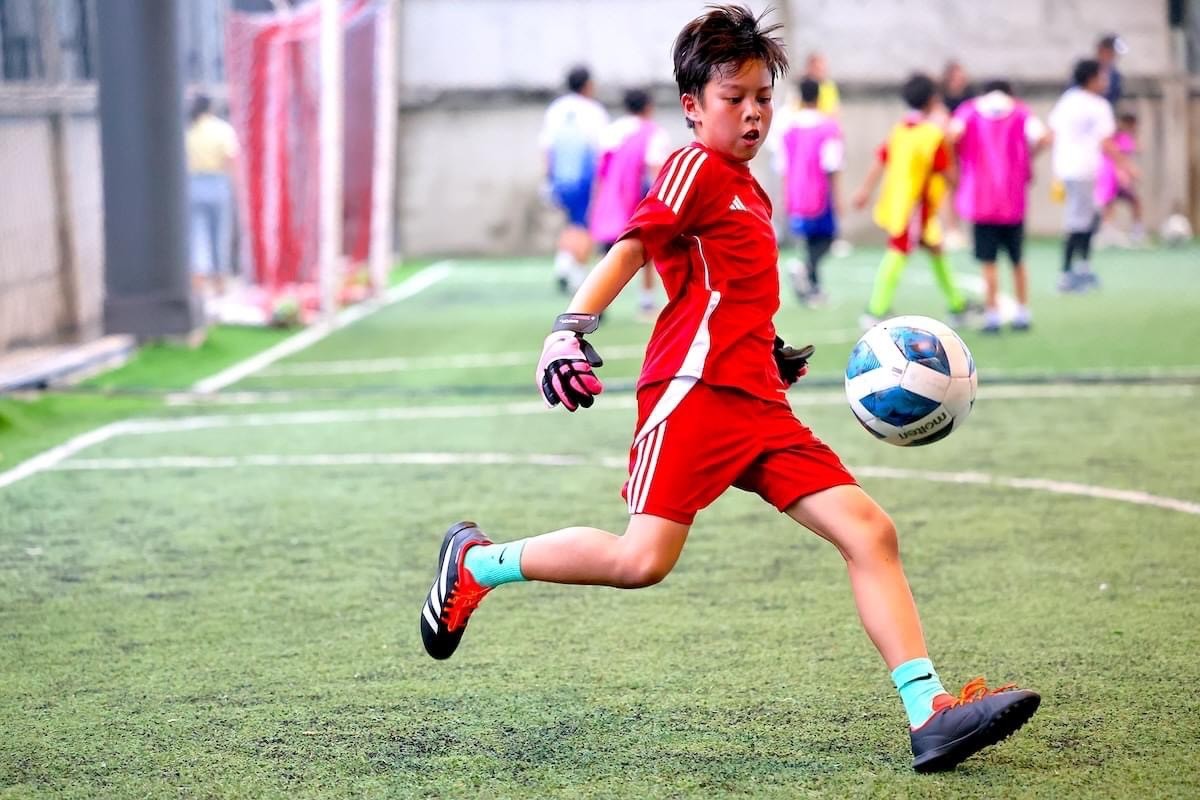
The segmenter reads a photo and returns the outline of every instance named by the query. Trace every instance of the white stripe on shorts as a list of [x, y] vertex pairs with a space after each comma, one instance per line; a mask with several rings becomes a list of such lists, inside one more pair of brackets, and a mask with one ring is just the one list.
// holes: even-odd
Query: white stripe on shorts
[[645, 474], [635, 512], [640, 514], [644, 511], [651, 483], [654, 476], [667, 425], [666, 421], [657, 429], [657, 435], [653, 437], [653, 446], [648, 468]]
[[644, 509], [646, 497], [657, 461], [663, 434], [666, 426], [665, 421], [638, 442], [636, 456], [629, 483], [628, 493], [628, 508], [630, 513], [639, 513]]

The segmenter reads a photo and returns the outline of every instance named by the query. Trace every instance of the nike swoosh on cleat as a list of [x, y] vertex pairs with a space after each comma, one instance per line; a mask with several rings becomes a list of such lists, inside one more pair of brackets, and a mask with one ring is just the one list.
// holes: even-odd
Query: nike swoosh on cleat
[[508, 548], [504, 547], [498, 557], [497, 563], [501, 564], [504, 563], [504, 556]]

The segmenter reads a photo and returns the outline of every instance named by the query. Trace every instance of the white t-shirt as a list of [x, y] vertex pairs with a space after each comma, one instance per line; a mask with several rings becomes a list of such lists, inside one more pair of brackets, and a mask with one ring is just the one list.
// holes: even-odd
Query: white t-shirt
[[595, 158], [599, 150], [602, 133], [609, 123], [608, 113], [601, 104], [592, 99], [576, 93], [571, 93], [555, 99], [547, 109], [539, 138], [539, 147], [549, 156], [553, 169], [552, 180], [561, 183], [573, 183], [590, 180]]
[[232, 162], [238, 155], [239, 148], [235, 130], [229, 123], [210, 113], [205, 113], [189, 125], [185, 135], [185, 144], [188, 172], [194, 174], [219, 174], [228, 173]]
[[1048, 119], [1055, 136], [1052, 159], [1055, 176], [1063, 180], [1095, 180], [1101, 163], [1101, 143], [1115, 133], [1115, 120], [1111, 106], [1105, 98], [1077, 87], [1073, 87], [1065, 92], [1053, 108]]

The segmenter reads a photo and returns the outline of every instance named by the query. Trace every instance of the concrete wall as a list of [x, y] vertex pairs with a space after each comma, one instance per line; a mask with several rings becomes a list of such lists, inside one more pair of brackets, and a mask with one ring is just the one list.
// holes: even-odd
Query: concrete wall
[[[535, 142], [545, 104], [528, 101], [496, 109], [447, 109], [430, 106], [409, 110], [402, 115], [399, 190], [399, 233], [405, 254], [492, 253], [514, 254], [550, 252], [562, 216], [539, 199], [541, 159]], [[1126, 106], [1137, 111], [1140, 122], [1142, 193], [1148, 224], [1157, 225], [1165, 215], [1188, 206], [1185, 165], [1166, 160], [1173, 125], [1162, 97], [1148, 95], [1130, 99]], [[842, 177], [843, 195], [847, 199], [862, 180], [882, 139], [904, 110], [899, 100], [868, 95], [846, 97], [841, 114], [847, 145], [847, 167]], [[1029, 230], [1034, 233], [1055, 235], [1059, 231], [1061, 207], [1051, 202], [1049, 152], [1035, 162], [1035, 181], [1030, 191]], [[881, 241], [866, 211], [854, 212], [847, 207], [842, 222], [847, 237], [864, 241]], [[669, 132], [673, 146], [682, 146], [691, 139], [679, 113], [665, 101], [660, 104], [657, 119]], [[763, 154], [751, 166], [762, 184], [776, 197], [779, 183]], [[1044, 120], [1058, 95], [1045, 89], [1026, 99]], [[1200, 177], [1197, 138], [1191, 137], [1191, 171]], [[1200, 122], [1200, 92], [1190, 99], [1192, 119]], [[1190, 196], [1200, 193], [1200, 178], [1194, 177]], [[453, 157], [439, 155], [452, 147]], [[1200, 130], [1194, 120], [1191, 130]]]
[[[538, 200], [541, 160], [534, 143], [546, 102], [557, 92], [567, 68], [581, 61], [592, 66], [601, 99], [615, 111], [624, 87], [653, 86], [660, 105], [659, 118], [678, 147], [690, 140], [677, 109], [670, 56], [671, 43], [683, 24], [704, 10], [703, 0], [442, 0], [405, 0], [402, 23], [399, 224], [402, 249], [408, 254], [547, 252], [560, 218]], [[824, 52], [843, 91], [842, 117], [848, 144], [847, 188], [859, 184], [881, 139], [903, 110], [895, 95], [895, 85], [914, 68], [937, 73], [948, 58], [958, 58], [975, 77], [1008, 76], [1023, 85], [1035, 110], [1045, 116], [1066, 81], [1074, 59], [1090, 54], [1100, 32], [1118, 31], [1132, 48], [1121, 64], [1142, 122], [1143, 191], [1151, 224], [1177, 207], [1194, 207], [1198, 189], [1187, 187], [1189, 131], [1186, 108], [1163, 102], [1162, 78], [1171, 70], [1165, 3], [1121, 0], [1008, 0], [1002, 3], [971, 0], [801, 0], [750, 3], [757, 13], [775, 5], [797, 67], [812, 48]], [[1043, 155], [1032, 192], [1031, 229], [1038, 233], [1056, 233], [1060, 210], [1048, 200], [1049, 160]], [[849, 213], [845, 219], [845, 231], [854, 238], [875, 238], [867, 213]], [[760, 160], [755, 172], [770, 190], [777, 182]]]
[[102, 199], [100, 185], [98, 126], [94, 116], [67, 114], [56, 111], [0, 111], [0, 255], [0, 353], [13, 347], [73, 338], [88, 339], [100, 333], [103, 273]]
[[[1123, 65], [1130, 75], [1161, 75], [1169, 69], [1165, 3], [1158, 0], [806, 0], [748, 0], [744, 3], [757, 13], [770, 6], [780, 10], [772, 19], [788, 23], [787, 39], [797, 62], [812, 48], [825, 51], [839, 81], [888, 82], [913, 69], [938, 70], [947, 58], [960, 58], [978, 75], [1004, 74], [1026, 80], [1063, 80], [1073, 57], [1090, 52], [1099, 33], [1117, 30], [1132, 47]], [[557, 88], [567, 68], [581, 60], [590, 64], [603, 84], [654, 83], [671, 80], [670, 45], [682, 26], [705, 9], [706, 0], [404, 0], [402, 66], [404, 85], [411, 91], [507, 88], [536, 89]]]

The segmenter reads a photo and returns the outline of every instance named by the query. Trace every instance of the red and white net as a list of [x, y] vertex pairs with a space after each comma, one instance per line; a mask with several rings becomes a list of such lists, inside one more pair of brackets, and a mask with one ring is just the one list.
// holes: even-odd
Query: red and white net
[[[239, 137], [241, 152], [237, 167], [239, 219], [248, 266], [244, 271], [268, 320], [286, 305], [303, 321], [314, 317], [319, 307], [320, 155], [319, 117], [320, 107], [319, 4], [311, 3], [279, 13], [230, 12], [227, 30], [227, 73], [231, 121]], [[344, 34], [343, 184], [342, 189], [343, 226], [342, 257], [336, 278], [339, 304], [361, 299], [367, 290], [366, 267], [370, 241], [377, 93], [380, 89], [375, 63], [375, 46], [381, 15], [377, 4], [368, 0], [343, 0], [341, 18]]]

